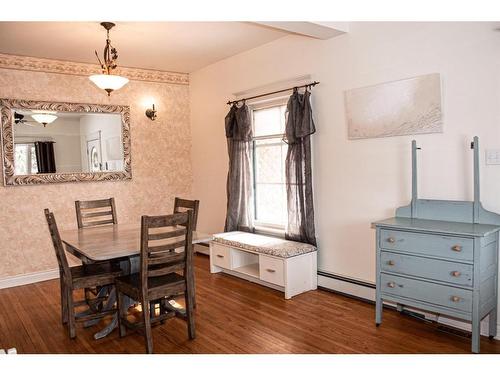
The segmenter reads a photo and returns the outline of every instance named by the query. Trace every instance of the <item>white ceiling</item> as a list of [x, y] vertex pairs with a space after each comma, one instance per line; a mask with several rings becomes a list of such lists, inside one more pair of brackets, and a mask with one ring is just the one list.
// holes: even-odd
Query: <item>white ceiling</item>
[[[248, 22], [116, 22], [116, 27], [111, 30], [110, 36], [113, 46], [117, 48], [119, 56], [118, 63], [121, 66], [189, 73], [220, 60], [269, 42], [289, 34], [285, 31], [271, 28]], [[98, 22], [0, 22], [0, 53], [14, 54], [44, 58], [51, 58], [78, 62], [97, 63], [94, 53], [96, 49], [101, 57], [105, 42], [105, 31]]]

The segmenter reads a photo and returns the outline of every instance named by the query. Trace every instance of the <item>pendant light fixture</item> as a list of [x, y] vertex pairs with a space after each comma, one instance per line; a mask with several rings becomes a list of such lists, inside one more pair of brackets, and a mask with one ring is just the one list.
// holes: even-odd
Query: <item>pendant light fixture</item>
[[55, 120], [59, 117], [54, 114], [57, 112], [49, 111], [37, 111], [33, 110], [34, 114], [30, 116], [37, 122], [41, 124], [45, 127], [46, 127], [46, 125], [51, 123], [55, 121]]
[[112, 74], [112, 72], [117, 66], [116, 62], [118, 57], [117, 50], [111, 44], [109, 37], [109, 30], [116, 25], [110, 22], [102, 22], [101, 24], [106, 30], [107, 34], [106, 43], [103, 54], [104, 64], [99, 57], [97, 51], [94, 52], [101, 66], [102, 74], [91, 75], [89, 78], [97, 87], [106, 91], [109, 97], [111, 92], [119, 89], [129, 82], [127, 78]]

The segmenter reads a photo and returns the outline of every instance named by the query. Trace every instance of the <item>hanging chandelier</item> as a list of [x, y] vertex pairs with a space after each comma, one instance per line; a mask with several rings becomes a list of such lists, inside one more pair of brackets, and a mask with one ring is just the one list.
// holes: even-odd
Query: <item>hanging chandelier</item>
[[106, 43], [103, 54], [104, 63], [102, 62], [98, 55], [97, 51], [94, 51], [102, 70], [102, 74], [91, 75], [89, 78], [97, 87], [106, 91], [109, 97], [111, 92], [119, 89], [129, 82], [127, 78], [112, 74], [112, 72], [117, 66], [116, 62], [118, 57], [117, 50], [111, 44], [109, 36], [109, 30], [116, 25], [110, 22], [102, 22], [101, 25], [106, 29], [107, 33]]
[[55, 121], [58, 117], [56, 114], [57, 112], [53, 111], [35, 110], [33, 110], [31, 116], [37, 123], [41, 124], [45, 127], [49, 124]]

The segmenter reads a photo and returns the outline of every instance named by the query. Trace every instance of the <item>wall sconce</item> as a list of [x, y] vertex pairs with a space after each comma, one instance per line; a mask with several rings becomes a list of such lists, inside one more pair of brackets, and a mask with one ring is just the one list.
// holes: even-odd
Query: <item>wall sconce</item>
[[157, 112], [154, 104], [152, 104], [152, 108], [148, 108], [145, 113], [146, 117], [153, 121], [157, 118]]

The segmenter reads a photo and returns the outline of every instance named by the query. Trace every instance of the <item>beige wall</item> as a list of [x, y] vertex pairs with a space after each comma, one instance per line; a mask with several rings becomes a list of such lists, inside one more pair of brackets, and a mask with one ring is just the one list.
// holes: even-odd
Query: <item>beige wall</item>
[[[407, 204], [410, 198], [410, 142], [414, 137], [423, 148], [419, 158], [420, 197], [461, 200], [472, 199], [472, 155], [468, 145], [474, 135], [479, 135], [481, 144], [482, 201], [486, 209], [500, 212], [500, 166], [484, 166], [484, 149], [500, 147], [500, 34], [492, 23], [350, 23], [350, 33], [325, 41], [289, 36], [213, 64], [190, 75], [194, 193], [203, 203], [204, 209], [200, 214], [198, 229], [208, 231], [222, 231], [224, 222], [226, 198], [227, 153], [224, 135], [224, 117], [228, 110], [226, 103], [233, 93], [307, 74], [322, 83], [313, 89], [313, 101], [318, 132], [313, 136], [314, 158], [313, 170], [317, 233], [319, 245], [319, 269], [371, 282], [375, 280], [375, 254], [374, 231], [369, 227], [372, 221], [392, 216], [396, 207]], [[441, 73], [443, 97], [444, 133], [439, 134], [347, 141], [343, 94], [345, 90], [435, 72]]]
[[[174, 195], [190, 196], [192, 181], [190, 158], [191, 139], [189, 124], [189, 87], [185, 85], [132, 81], [122, 89], [114, 93], [108, 98], [104, 92], [98, 89], [84, 76], [4, 69], [0, 69], [0, 97], [52, 101], [129, 105], [131, 109], [132, 181], [87, 183], [74, 183], [19, 187], [0, 187], [0, 278], [56, 268], [56, 262], [42, 210], [47, 207], [54, 211], [61, 229], [76, 227], [74, 201], [78, 199], [94, 199], [115, 196], [118, 213], [118, 219], [120, 223], [139, 222], [141, 214], [157, 214], [171, 212]], [[144, 102], [153, 97], [158, 111], [158, 119], [152, 123], [144, 114]]]

